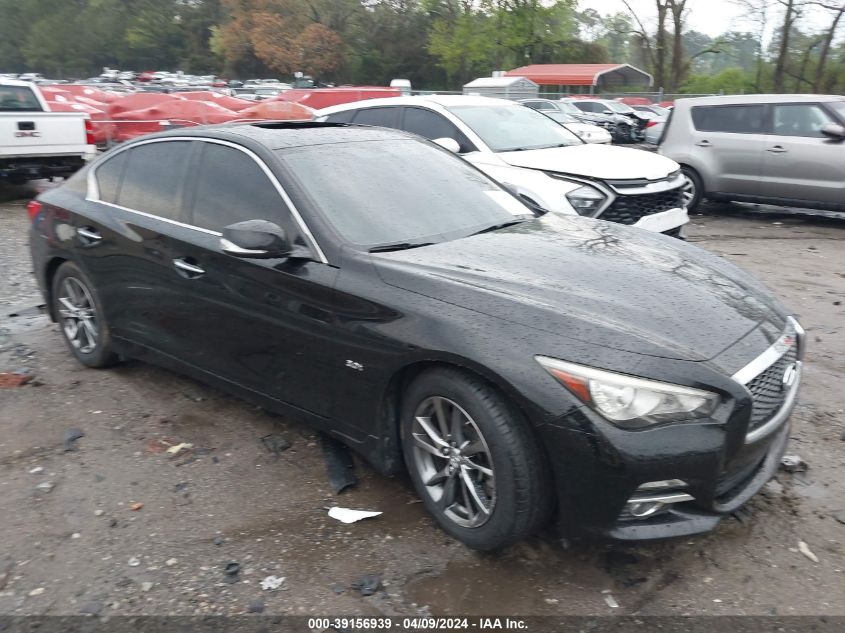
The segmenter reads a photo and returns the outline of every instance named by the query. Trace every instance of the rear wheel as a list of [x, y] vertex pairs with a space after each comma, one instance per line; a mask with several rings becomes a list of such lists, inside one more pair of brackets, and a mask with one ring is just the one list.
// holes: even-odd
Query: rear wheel
[[402, 421], [403, 451], [411, 478], [426, 507], [443, 529], [470, 547], [482, 550], [493, 550], [519, 541], [536, 531], [548, 517], [552, 505], [545, 466], [534, 437], [520, 417], [498, 392], [480, 379], [452, 369], [435, 369], [422, 374], [409, 388], [403, 398]]
[[695, 170], [687, 166], [682, 166], [682, 172], [687, 181], [684, 187], [684, 199], [688, 213], [694, 212], [699, 205], [703, 197], [704, 193], [702, 180]]
[[79, 362], [88, 367], [97, 368], [109, 366], [117, 362], [118, 356], [113, 352], [109, 328], [105, 320], [101, 306], [94, 290], [88, 279], [76, 265], [70, 262], [65, 262], [57, 270], [52, 283], [52, 309], [60, 328], [63, 337], [68, 347]]

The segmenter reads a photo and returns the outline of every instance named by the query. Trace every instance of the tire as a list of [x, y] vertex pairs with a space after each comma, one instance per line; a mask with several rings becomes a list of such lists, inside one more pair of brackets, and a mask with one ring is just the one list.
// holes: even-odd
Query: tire
[[[420, 375], [403, 394], [401, 425], [403, 453], [410, 476], [425, 506], [444, 530], [471, 548], [479, 550], [495, 550], [517, 542], [529, 536], [547, 522], [553, 505], [546, 465], [535, 438], [521, 417], [497, 391], [482, 380], [454, 369], [432, 369]], [[439, 419], [448, 419], [450, 428], [444, 429], [439, 423]]]
[[628, 143], [632, 142], [632, 130], [630, 126], [626, 124], [618, 124], [615, 131], [616, 137], [617, 142], [622, 143]]
[[687, 198], [687, 209], [688, 213], [693, 213], [698, 208], [700, 203], [704, 196], [704, 192], [703, 183], [700, 177], [694, 169], [684, 165], [681, 169], [688, 182], [685, 191], [685, 195]]
[[66, 344], [71, 352], [82, 365], [92, 368], [102, 368], [115, 364], [118, 360], [118, 355], [114, 353], [110, 331], [106, 322], [100, 301], [93, 286], [83, 272], [73, 263], [65, 262], [57, 270], [52, 280], [51, 295], [51, 308]]

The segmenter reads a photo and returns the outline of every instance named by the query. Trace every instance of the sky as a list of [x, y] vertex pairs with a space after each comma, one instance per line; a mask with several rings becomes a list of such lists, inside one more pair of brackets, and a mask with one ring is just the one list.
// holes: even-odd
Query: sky
[[[729, 0], [689, 0], [689, 5], [691, 9], [688, 20], [690, 28], [707, 34], [713, 37], [719, 35], [728, 30], [754, 30], [754, 25], [747, 20], [743, 19], [743, 10]], [[621, 0], [579, 0], [579, 8], [593, 8], [603, 15], [618, 12], [628, 12]], [[631, 6], [646, 24], [647, 28], [652, 24], [656, 14], [654, 0], [628, 0]], [[815, 29], [822, 29], [825, 24], [824, 10], [819, 10], [808, 17], [805, 22], [806, 26]]]

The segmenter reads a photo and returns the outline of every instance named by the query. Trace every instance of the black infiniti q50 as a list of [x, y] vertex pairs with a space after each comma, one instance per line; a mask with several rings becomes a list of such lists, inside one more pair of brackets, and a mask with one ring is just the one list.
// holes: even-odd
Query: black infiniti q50
[[785, 447], [800, 377], [804, 334], [798, 323], [756, 280], [734, 266], [698, 248], [648, 232], [587, 218], [540, 215], [469, 164], [427, 141], [393, 130], [332, 124], [263, 123], [178, 130], [137, 140], [108, 152], [63, 185], [30, 202], [32, 254], [40, 287], [70, 350], [82, 364], [100, 369], [131, 356], [178, 370], [339, 437], [386, 475], [406, 468], [423, 502], [443, 528], [471, 547], [490, 550], [517, 541], [553, 520], [562, 532], [633, 541], [706, 532], [752, 496], [773, 474]]

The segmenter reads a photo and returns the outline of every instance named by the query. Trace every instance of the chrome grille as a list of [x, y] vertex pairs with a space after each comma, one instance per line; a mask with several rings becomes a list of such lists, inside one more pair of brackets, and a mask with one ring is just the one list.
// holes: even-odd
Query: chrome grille
[[789, 388], [783, 384], [784, 371], [797, 360], [797, 348], [793, 345], [774, 363], [746, 384], [753, 398], [753, 406], [749, 431], [753, 431], [763, 425], [778, 411], [783, 404]]
[[599, 217], [600, 219], [628, 225], [632, 225], [645, 216], [669, 210], [683, 207], [683, 192], [681, 188], [662, 192], [636, 195], [619, 195], [614, 201]]

